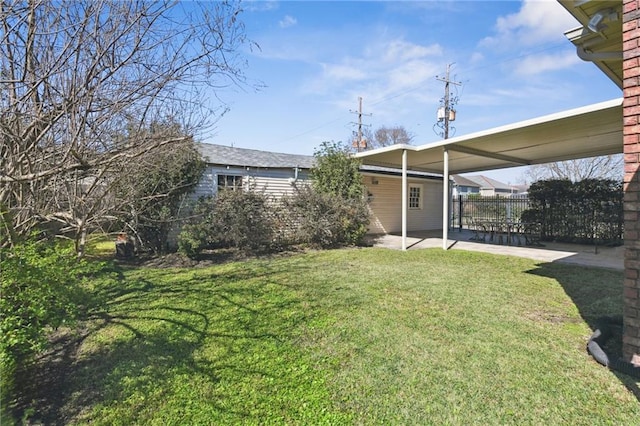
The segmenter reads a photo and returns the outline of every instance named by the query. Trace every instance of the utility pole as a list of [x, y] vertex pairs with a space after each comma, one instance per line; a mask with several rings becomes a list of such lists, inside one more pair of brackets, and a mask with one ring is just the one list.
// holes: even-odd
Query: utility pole
[[358, 114], [358, 123], [352, 123], [358, 125], [357, 136], [352, 145], [356, 148], [357, 152], [359, 152], [367, 147], [367, 141], [363, 140], [362, 127], [363, 126], [362, 121], [362, 116], [365, 115], [370, 116], [373, 114], [362, 114], [362, 97], [358, 97], [359, 105], [358, 111], [349, 111], [352, 113]]
[[[462, 84], [461, 82], [452, 81], [450, 78], [450, 69], [452, 64], [448, 64], [445, 77], [436, 76], [436, 79], [445, 83], [445, 92], [444, 96], [440, 101], [440, 106], [437, 113], [437, 122], [434, 126], [434, 131], [445, 139], [449, 139], [450, 129], [450, 122], [454, 121], [456, 113], [454, 107], [458, 100], [458, 97], [451, 97], [450, 92], [450, 85], [458, 86]], [[439, 127], [442, 131], [436, 131], [435, 126]], [[455, 127], [451, 127], [451, 131], [455, 132]]]

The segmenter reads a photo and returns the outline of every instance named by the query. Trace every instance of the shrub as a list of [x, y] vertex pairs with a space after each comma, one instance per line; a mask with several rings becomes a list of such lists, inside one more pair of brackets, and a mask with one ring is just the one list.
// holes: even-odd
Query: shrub
[[364, 196], [366, 192], [359, 169], [360, 163], [350, 155], [348, 148], [339, 143], [331, 142], [323, 142], [315, 152], [315, 165], [311, 172], [312, 186], [300, 188], [295, 196], [284, 199], [285, 210], [290, 211], [293, 217], [293, 233], [298, 241], [325, 248], [346, 244], [357, 244], [361, 242], [366, 232], [369, 219], [369, 210]]
[[622, 240], [623, 226], [623, 193], [622, 182], [606, 179], [587, 179], [577, 182], [572, 182], [568, 180], [554, 180], [538, 181], [531, 185], [529, 192], [531, 208], [542, 225], [542, 238], [546, 240], [556, 240], [569, 242], [590, 243], [597, 242], [611, 244], [620, 244]]
[[268, 249], [273, 242], [275, 234], [269, 200], [263, 193], [252, 191], [222, 191], [215, 197], [202, 198], [196, 205], [193, 218], [183, 228], [178, 238], [179, 251], [189, 256], [194, 256], [200, 253], [204, 248], [235, 248], [245, 251], [259, 251]]
[[334, 247], [344, 244], [360, 244], [366, 232], [369, 219], [369, 212], [365, 199], [345, 199], [335, 194], [318, 192], [312, 188], [304, 187], [299, 190], [295, 196], [285, 198], [283, 202], [285, 209], [290, 211], [293, 218], [292, 222], [294, 227], [293, 234], [296, 241], [324, 248]]
[[311, 171], [312, 185], [315, 190], [320, 193], [324, 193], [333, 194], [343, 199], [361, 199], [365, 193], [365, 187], [362, 181], [362, 177], [359, 171], [360, 162], [351, 156], [347, 148], [339, 143], [329, 142], [323, 142], [319, 148], [314, 152], [315, 164]]
[[[117, 178], [113, 191], [122, 207], [118, 215], [122, 222], [121, 227], [134, 235], [140, 250], [162, 253], [168, 249], [171, 232], [178, 222], [188, 194], [194, 190], [200, 180], [205, 169], [205, 162], [190, 138], [185, 141], [154, 149], [137, 158], [135, 163], [126, 164]], [[180, 136], [179, 130], [174, 130], [176, 134]]]
[[0, 368], [2, 375], [1, 382], [3, 405], [8, 392], [12, 387], [17, 366], [30, 360], [32, 356], [43, 350], [46, 346], [47, 332], [76, 319], [81, 305], [87, 301], [82, 290], [81, 281], [83, 275], [89, 272], [92, 265], [77, 259], [73, 247], [66, 247], [42, 242], [30, 241], [16, 246], [11, 250], [4, 248], [0, 249], [0, 269], [2, 273], [0, 277]]
[[347, 149], [336, 143], [324, 142], [315, 153], [316, 164], [311, 173], [311, 187], [304, 185], [294, 195], [285, 197], [278, 203], [272, 202], [264, 194], [253, 191], [222, 191], [216, 197], [200, 200], [195, 209], [194, 216], [182, 229], [178, 240], [179, 251], [189, 256], [195, 256], [205, 248], [230, 247], [251, 251], [270, 250], [281, 244], [305, 243], [320, 247], [333, 247], [345, 244], [357, 244], [361, 242], [366, 232], [369, 219], [369, 210], [364, 196], [365, 188], [359, 170], [359, 162], [350, 155]]

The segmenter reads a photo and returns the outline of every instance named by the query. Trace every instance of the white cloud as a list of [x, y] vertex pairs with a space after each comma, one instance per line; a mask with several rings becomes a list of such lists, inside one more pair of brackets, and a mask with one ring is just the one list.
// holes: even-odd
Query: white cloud
[[356, 80], [364, 80], [367, 76], [366, 72], [361, 67], [347, 64], [323, 64], [324, 72], [324, 76], [335, 81]]
[[482, 62], [485, 58], [485, 55], [479, 52], [473, 52], [469, 59], [469, 63], [473, 64]]
[[246, 4], [245, 9], [251, 12], [263, 12], [268, 11], [275, 10], [279, 8], [279, 1], [275, 0], [247, 0], [245, 4]]
[[566, 51], [556, 54], [544, 54], [528, 56], [519, 62], [516, 67], [514, 72], [519, 73], [517, 74], [528, 76], [551, 71], [561, 70], [575, 65], [581, 62], [573, 50]]
[[392, 40], [384, 46], [378, 46], [369, 53], [376, 51], [376, 55], [380, 54], [379, 48], [382, 47], [383, 51], [380, 60], [390, 64], [413, 60], [430, 56], [442, 54], [442, 48], [440, 45], [436, 44], [428, 46], [417, 45], [403, 40]]
[[524, 0], [521, 9], [516, 13], [504, 16], [498, 17], [495, 27], [496, 32], [494, 36], [487, 37], [480, 42], [480, 46], [494, 48], [511, 48], [515, 46], [531, 46], [554, 40], [561, 40], [565, 31], [577, 26], [577, 21], [555, 0]]
[[279, 26], [282, 28], [286, 28], [294, 26], [297, 24], [297, 19], [289, 15], [286, 15], [283, 19], [279, 21]]
[[507, 65], [510, 74], [527, 77], [569, 68], [574, 66], [580, 62], [566, 37], [564, 32], [579, 25], [573, 16], [560, 4], [555, 0], [524, 0], [518, 12], [498, 17], [494, 27], [494, 34], [483, 39], [478, 43], [479, 51], [471, 55], [476, 59], [482, 58], [495, 64], [503, 64], [503, 68]]
[[328, 103], [336, 110], [345, 111], [357, 108], [357, 99], [362, 96], [364, 111], [374, 114], [366, 121], [375, 127], [385, 124], [401, 124], [409, 126], [415, 125], [418, 121], [406, 118], [418, 114], [424, 121], [431, 111], [418, 112], [426, 105], [430, 105], [441, 96], [441, 88], [434, 77], [442, 71], [443, 49], [439, 44], [424, 45], [408, 42], [402, 36], [370, 43], [357, 54], [344, 55], [335, 62], [327, 61], [322, 63], [321, 73], [305, 81], [302, 91], [307, 95], [311, 94]]
[[442, 47], [436, 44], [426, 46], [408, 42], [402, 39], [392, 39], [371, 44], [363, 49], [359, 55], [352, 55], [344, 57], [337, 63], [324, 62], [322, 67], [323, 73], [315, 79], [314, 83], [309, 86], [318, 91], [329, 92], [346, 84], [353, 84], [354, 79], [360, 81], [363, 86], [375, 86], [375, 97], [381, 97], [414, 86], [435, 75], [434, 58], [439, 58], [442, 54]]

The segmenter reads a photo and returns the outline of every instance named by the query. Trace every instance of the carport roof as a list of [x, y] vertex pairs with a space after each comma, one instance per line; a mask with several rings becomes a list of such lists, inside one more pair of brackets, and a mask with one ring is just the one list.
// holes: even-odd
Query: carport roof
[[565, 111], [471, 134], [419, 146], [401, 144], [358, 153], [354, 155], [367, 165], [398, 168], [402, 166], [402, 151], [407, 150], [407, 169], [442, 174], [444, 173], [444, 149], [448, 150], [449, 174], [483, 171], [525, 165], [540, 164], [571, 159], [583, 158], [620, 153], [623, 151], [622, 122], [622, 98]]

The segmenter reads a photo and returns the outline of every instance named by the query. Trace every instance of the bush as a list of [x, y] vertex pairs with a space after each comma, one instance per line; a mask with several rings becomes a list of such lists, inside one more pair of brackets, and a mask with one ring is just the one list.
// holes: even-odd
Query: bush
[[[154, 149], [137, 158], [135, 162], [126, 165], [117, 178], [113, 191], [122, 207], [118, 215], [122, 223], [121, 228], [134, 235], [139, 250], [163, 253], [168, 249], [171, 232], [178, 222], [188, 194], [192, 192], [200, 180], [205, 169], [205, 163], [191, 139]], [[173, 129], [177, 136], [181, 135], [179, 130]], [[168, 132], [167, 126], [158, 126]]]
[[606, 179], [587, 179], [577, 182], [572, 182], [568, 180], [553, 180], [539, 181], [532, 184], [529, 190], [529, 195], [531, 210], [535, 211], [535, 215], [542, 224], [542, 239], [547, 240], [553, 240], [582, 243], [592, 243], [621, 244], [623, 235], [623, 193], [622, 182]]
[[360, 162], [351, 155], [347, 147], [339, 143], [331, 142], [323, 142], [319, 148], [314, 152], [315, 164], [311, 171], [312, 186], [317, 192], [332, 194], [346, 200], [361, 199], [366, 192], [362, 180], [362, 176], [359, 171]]
[[315, 152], [315, 165], [311, 172], [312, 185], [298, 190], [297, 194], [284, 200], [285, 209], [293, 215], [293, 233], [298, 241], [325, 248], [338, 246], [344, 244], [359, 244], [365, 235], [369, 221], [369, 210], [364, 196], [366, 192], [359, 169], [360, 162], [351, 156], [347, 147], [340, 143], [330, 142], [323, 142]]
[[192, 257], [198, 254], [205, 248], [230, 247], [251, 251], [270, 250], [281, 244], [307, 243], [319, 247], [333, 247], [345, 244], [357, 244], [361, 242], [367, 230], [369, 211], [364, 195], [366, 191], [359, 170], [359, 162], [351, 156], [346, 148], [337, 143], [324, 142], [315, 153], [316, 165], [311, 171], [311, 186], [302, 186], [294, 196], [283, 197], [280, 203], [271, 202], [264, 194], [253, 191], [222, 191], [216, 197], [200, 200], [195, 209], [193, 219], [184, 226], [179, 236], [179, 251]]
[[365, 200], [361, 198], [355, 199], [345, 199], [335, 194], [319, 192], [311, 188], [302, 187], [295, 196], [285, 198], [283, 202], [285, 209], [289, 211], [293, 218], [292, 222], [294, 227], [293, 234], [296, 241], [323, 248], [335, 247], [344, 244], [360, 244], [366, 232], [369, 219], [369, 211]]
[[0, 335], [0, 369], [2, 373], [0, 384], [2, 390], [3, 406], [7, 397], [7, 390], [11, 390], [14, 382], [14, 376], [17, 366], [28, 361], [36, 354], [46, 348], [46, 333], [77, 318], [81, 306], [86, 300], [81, 285], [82, 276], [90, 271], [91, 265], [76, 258], [74, 248], [34, 241], [29, 241], [10, 249], [4, 248], [0, 249], [0, 269], [2, 273], [0, 277]]
[[178, 239], [178, 244], [180, 252], [192, 257], [198, 254], [205, 248], [235, 248], [245, 251], [255, 252], [269, 249], [273, 243], [275, 233], [269, 200], [264, 194], [253, 191], [222, 191], [215, 197], [202, 198], [196, 205], [193, 218], [183, 228]]

